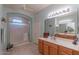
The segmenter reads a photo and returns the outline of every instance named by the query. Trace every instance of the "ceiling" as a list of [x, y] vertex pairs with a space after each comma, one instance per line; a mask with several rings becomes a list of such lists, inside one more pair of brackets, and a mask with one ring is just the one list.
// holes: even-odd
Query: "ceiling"
[[47, 7], [51, 5], [49, 4], [6, 4], [5, 7], [10, 8], [16, 10], [22, 10], [34, 13], [37, 13]]

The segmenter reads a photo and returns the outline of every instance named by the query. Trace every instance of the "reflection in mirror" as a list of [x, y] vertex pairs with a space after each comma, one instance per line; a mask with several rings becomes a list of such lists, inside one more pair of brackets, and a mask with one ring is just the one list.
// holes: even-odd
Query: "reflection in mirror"
[[63, 33], [74, 34], [75, 32], [75, 23], [73, 19], [56, 19], [55, 21], [56, 33]]
[[48, 33], [49, 33], [49, 35], [62, 34], [64, 34], [74, 36], [76, 35], [77, 27], [76, 29], [77, 25], [76, 23], [77, 19], [77, 15], [76, 12], [74, 12], [69, 14], [68, 14], [56, 17], [47, 19], [46, 21], [45, 19], [45, 32]]
[[54, 35], [55, 29], [55, 19], [53, 18], [49, 19], [46, 19], [45, 22], [45, 32], [48, 33], [50, 34], [48, 35], [52, 35], [50, 36]]

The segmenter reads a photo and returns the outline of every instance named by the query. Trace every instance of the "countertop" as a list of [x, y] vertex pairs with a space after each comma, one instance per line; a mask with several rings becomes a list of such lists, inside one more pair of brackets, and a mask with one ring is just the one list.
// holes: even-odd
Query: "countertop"
[[39, 39], [50, 42], [51, 43], [52, 43], [63, 46], [67, 48], [79, 51], [79, 43], [76, 45], [75, 46], [72, 42], [74, 41], [72, 40], [66, 39], [58, 37], [55, 37], [55, 41], [54, 39], [44, 38], [39, 38]]
[[75, 34], [63, 33], [57, 33], [61, 35], [66, 35], [75, 36]]

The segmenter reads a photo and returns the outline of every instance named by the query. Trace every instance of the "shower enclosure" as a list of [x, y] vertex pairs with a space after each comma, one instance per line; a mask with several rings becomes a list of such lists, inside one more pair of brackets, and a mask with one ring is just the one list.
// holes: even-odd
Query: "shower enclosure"
[[3, 47], [1, 48], [0, 49], [4, 49], [5, 51], [9, 46], [9, 49], [12, 44], [15, 46], [16, 46], [22, 42], [26, 42], [24, 41], [28, 42], [26, 41], [31, 41], [31, 24], [32, 24], [29, 17], [25, 17], [25, 15], [14, 13], [11, 13], [7, 14], [5, 19], [6, 21], [7, 22], [2, 22], [1, 20], [0, 34], [1, 39], [0, 42], [1, 42], [0, 47]]

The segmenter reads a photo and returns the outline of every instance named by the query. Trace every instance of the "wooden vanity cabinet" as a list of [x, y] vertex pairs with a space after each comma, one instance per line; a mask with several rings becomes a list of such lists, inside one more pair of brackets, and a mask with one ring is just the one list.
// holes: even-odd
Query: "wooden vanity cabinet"
[[63, 46], [59, 46], [58, 54], [61, 55], [72, 55], [72, 50], [64, 47]]
[[39, 38], [38, 44], [38, 48], [40, 53], [43, 54], [43, 51], [44, 47], [43, 49], [44, 41], [40, 39]]
[[58, 53], [58, 46], [57, 45], [46, 41], [40, 40], [39, 41], [39, 45], [38, 43], [39, 47], [39, 51], [41, 54], [48, 55], [57, 55]]
[[44, 51], [43, 49], [44, 55], [57, 55], [58, 54], [57, 50], [58, 52], [58, 46], [55, 44], [48, 42], [44, 41]]
[[49, 42], [44, 41], [44, 51], [43, 49], [44, 55], [49, 55]]
[[58, 46], [55, 44], [49, 43], [49, 55], [57, 55], [58, 53]]
[[79, 55], [79, 51], [78, 51], [71, 49], [67, 48], [63, 46], [52, 43], [50, 43], [50, 42], [39, 39], [38, 43], [39, 51], [41, 54], [48, 55]]
[[79, 55], [79, 51], [73, 50], [73, 55]]

